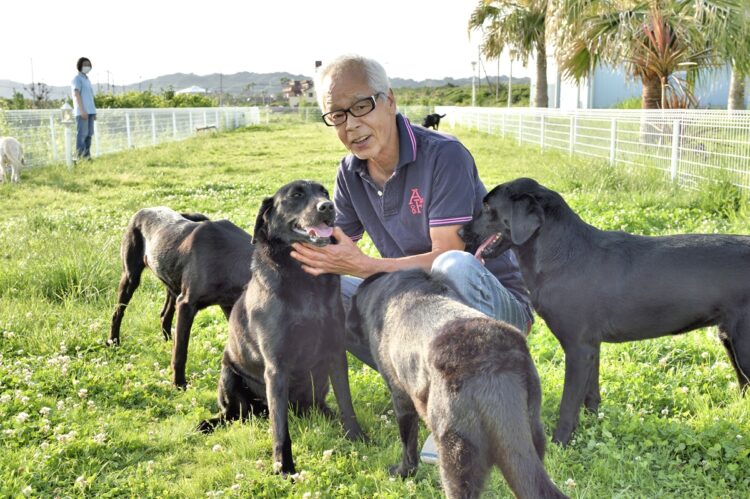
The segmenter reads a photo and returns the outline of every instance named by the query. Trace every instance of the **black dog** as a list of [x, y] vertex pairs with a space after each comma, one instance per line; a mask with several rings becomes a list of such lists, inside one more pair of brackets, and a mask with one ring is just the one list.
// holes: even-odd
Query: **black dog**
[[711, 325], [718, 325], [721, 339], [732, 363], [743, 392], [750, 380], [750, 237], [740, 236], [692, 234], [660, 237], [644, 237], [616, 231], [602, 231], [583, 222], [556, 192], [545, 188], [532, 179], [518, 179], [498, 186], [486, 195], [482, 212], [462, 229], [461, 235], [467, 243], [481, 242], [476, 256], [492, 256], [511, 248], [517, 256], [524, 279], [530, 290], [534, 307], [560, 342], [566, 357], [565, 378], [559, 421], [553, 440], [566, 445], [578, 421], [579, 408], [583, 404], [596, 413], [600, 401], [599, 384], [600, 342], [622, 342], [682, 333]]
[[347, 321], [348, 332], [364, 344], [368, 342], [379, 371], [390, 389], [403, 447], [401, 464], [392, 468], [391, 472], [405, 477], [414, 473], [417, 467], [418, 416], [422, 418], [434, 434], [438, 447], [440, 472], [446, 495], [450, 498], [477, 498], [493, 465], [498, 465], [516, 496], [520, 498], [565, 497], [551, 481], [542, 464], [545, 448], [545, 436], [540, 417], [541, 385], [523, 335], [511, 325], [492, 319], [460, 302], [457, 294], [444, 282], [419, 269], [372, 275], [362, 283], [354, 297]]
[[340, 293], [340, 277], [332, 274], [315, 277], [304, 272], [299, 263], [290, 256], [292, 242], [298, 241], [321, 245], [329, 244], [334, 220], [334, 208], [326, 190], [319, 184], [307, 181], [295, 181], [284, 186], [272, 197], [264, 199], [257, 218], [254, 234], [253, 278], [232, 310], [228, 339], [222, 362], [222, 370], [218, 388], [219, 417], [202, 422], [198, 430], [206, 432], [230, 420], [245, 419], [251, 411], [256, 416], [268, 410], [272, 430], [274, 462], [281, 462], [281, 473], [295, 473], [288, 427], [288, 405], [303, 413], [315, 406], [329, 417], [332, 413], [325, 403], [330, 378], [339, 406], [347, 438], [364, 438], [352, 407], [344, 342], [344, 316]]
[[445, 117], [445, 114], [442, 115], [435, 113], [425, 116], [422, 126], [426, 128], [432, 127], [434, 130], [438, 130], [441, 118]]
[[253, 251], [252, 239], [249, 234], [227, 220], [211, 221], [202, 214], [181, 214], [165, 207], [140, 209], [131, 219], [124, 236], [121, 247], [123, 270], [118, 290], [118, 301], [113, 315], [109, 337], [109, 344], [119, 344], [121, 323], [127, 306], [139, 285], [142, 272], [147, 265], [165, 285], [168, 290], [161, 314], [162, 333], [166, 341], [171, 338], [171, 327], [175, 309], [177, 313], [176, 335], [172, 354], [173, 382], [178, 387], [186, 387], [185, 368], [190, 332], [195, 315], [199, 310], [212, 305], [219, 305], [228, 318], [234, 303], [251, 277], [250, 263]]

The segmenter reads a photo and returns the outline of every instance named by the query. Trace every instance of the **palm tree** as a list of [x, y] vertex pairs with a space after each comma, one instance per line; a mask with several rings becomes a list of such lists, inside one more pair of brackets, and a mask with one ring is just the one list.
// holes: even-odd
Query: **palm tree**
[[483, 33], [482, 53], [489, 59], [498, 59], [507, 46], [525, 65], [531, 55], [536, 55], [536, 78], [535, 107], [548, 107], [547, 74], [545, 22], [548, 5], [548, 0], [480, 0], [470, 17], [468, 25], [469, 35], [472, 31], [479, 30]]
[[642, 109], [654, 109], [667, 106], [669, 93], [678, 90], [689, 95], [689, 90], [685, 82], [675, 77], [675, 73], [684, 69], [689, 73], [695, 73], [699, 68], [715, 64], [718, 59], [715, 52], [707, 48], [707, 42], [691, 12], [693, 3], [685, 0], [650, 0], [613, 2], [605, 0], [559, 0], [556, 36], [561, 70], [567, 76], [577, 80], [587, 76], [597, 65], [604, 64], [615, 66], [624, 63], [628, 74], [642, 81]]
[[[744, 109], [744, 102], [745, 82], [750, 73], [750, 4], [741, 0], [726, 0], [719, 6], [709, 4], [699, 15], [702, 22], [708, 32], [708, 37], [713, 43], [722, 58], [731, 64], [731, 76], [728, 99], [728, 110]], [[717, 19], [723, 21], [717, 23]]]
[[[748, 31], [739, 24], [739, 0], [624, 0], [617, 2], [606, 0], [560, 0], [555, 20], [558, 57], [562, 71], [567, 76], [579, 80], [600, 64], [617, 65], [624, 63], [629, 74], [643, 82], [642, 107], [646, 109], [670, 107], [670, 101], [676, 100], [677, 94], [683, 94], [683, 100], [692, 100], [692, 83], [701, 68], [722, 66], [728, 54], [735, 54], [741, 63], [739, 67], [746, 71], [747, 54], [750, 50], [746, 43], [741, 47], [737, 47], [737, 40], [729, 44], [730, 35]], [[688, 75], [684, 80], [675, 75], [683, 71]], [[733, 22], [738, 24], [733, 29], [729, 29]]]

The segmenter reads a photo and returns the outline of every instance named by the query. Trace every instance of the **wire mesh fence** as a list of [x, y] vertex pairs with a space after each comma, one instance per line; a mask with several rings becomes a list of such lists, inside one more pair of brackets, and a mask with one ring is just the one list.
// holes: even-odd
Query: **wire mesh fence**
[[[164, 142], [181, 140], [205, 130], [228, 130], [260, 123], [260, 113], [257, 107], [222, 107], [218, 108], [164, 108], [142, 109], [98, 109], [94, 136], [92, 140], [91, 151], [93, 156], [134, 148], [154, 145]], [[12, 111], [0, 111], [0, 136], [13, 136], [23, 144], [27, 166], [36, 167], [66, 161], [66, 150], [75, 150], [75, 124], [62, 124], [60, 110], [16, 110]], [[66, 135], [72, 143], [66, 144]]]
[[606, 160], [612, 165], [622, 164], [657, 168], [669, 174], [672, 179], [687, 187], [693, 187], [703, 180], [720, 178], [746, 190], [750, 190], [750, 111], [678, 110], [580, 110], [568, 111], [552, 109], [482, 108], [437, 106], [434, 111], [446, 115], [452, 127], [457, 124], [494, 134], [515, 138], [519, 143], [536, 144], [542, 149], [549, 148]]

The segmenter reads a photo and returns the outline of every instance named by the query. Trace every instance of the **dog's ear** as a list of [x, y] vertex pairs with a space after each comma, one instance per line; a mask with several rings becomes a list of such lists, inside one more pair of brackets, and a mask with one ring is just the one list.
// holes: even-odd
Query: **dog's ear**
[[544, 221], [544, 213], [542, 207], [536, 199], [528, 195], [523, 195], [512, 202], [510, 226], [511, 230], [511, 241], [516, 245], [520, 245], [526, 242], [542, 224]]
[[274, 197], [266, 197], [263, 201], [259, 210], [253, 232], [253, 245], [259, 240], [267, 240], [267, 230], [268, 216], [273, 206]]

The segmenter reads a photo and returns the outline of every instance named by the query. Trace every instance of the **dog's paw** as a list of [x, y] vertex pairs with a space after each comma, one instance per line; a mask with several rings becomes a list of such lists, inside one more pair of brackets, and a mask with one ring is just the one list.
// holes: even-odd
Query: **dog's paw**
[[366, 443], [370, 443], [370, 439], [365, 432], [360, 429], [355, 430], [349, 430], [345, 432], [345, 439], [352, 441], [356, 441]]
[[209, 434], [213, 432], [221, 423], [221, 418], [213, 418], [211, 419], [205, 420], [199, 423], [197, 427], [196, 426], [196, 431], [205, 434]]
[[402, 478], [406, 478], [414, 475], [416, 472], [417, 466], [410, 467], [406, 467], [402, 464], [397, 465], [389, 466], [389, 471], [390, 475], [395, 476], [399, 476]]
[[106, 340], [106, 345], [111, 347], [114, 346], [118, 346], [120, 345], [120, 341], [119, 338], [110, 338]]

